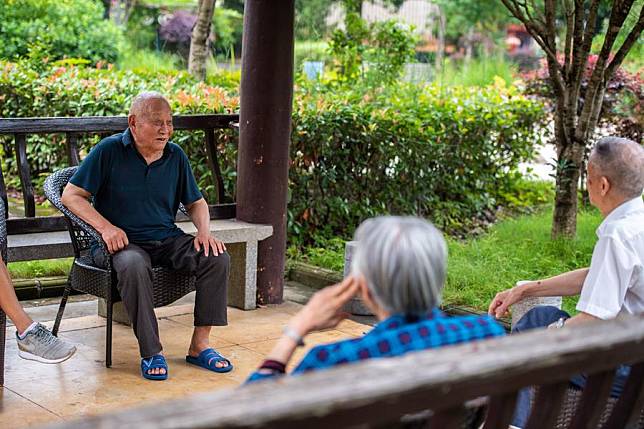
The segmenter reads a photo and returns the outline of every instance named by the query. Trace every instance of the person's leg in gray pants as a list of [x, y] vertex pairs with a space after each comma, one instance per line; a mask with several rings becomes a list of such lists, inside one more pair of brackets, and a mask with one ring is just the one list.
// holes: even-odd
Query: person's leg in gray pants
[[[196, 277], [196, 294], [194, 315], [195, 319], [195, 326], [223, 326], [227, 325], [226, 304], [228, 277], [230, 259], [227, 252], [216, 256], [211, 254], [207, 257], [202, 253], [195, 250], [193, 244], [194, 237], [186, 234], [177, 237], [172, 237], [160, 242], [130, 243], [126, 248], [112, 255], [112, 265], [118, 280], [117, 286], [137, 338], [141, 356], [146, 358], [157, 354], [163, 349], [159, 339], [158, 324], [154, 313], [152, 287], [152, 266], [162, 265], [174, 270], [194, 273]], [[95, 260], [96, 265], [105, 266], [99, 255]]]
[[196, 277], [196, 293], [194, 315], [194, 326], [227, 326], [227, 293], [230, 258], [227, 252], [214, 256], [211, 249], [209, 255], [205, 256], [203, 251], [196, 251], [194, 247], [194, 236], [186, 234], [183, 235], [166, 239], [158, 245], [148, 246], [142, 244], [143, 248], [149, 252], [153, 265], [165, 266], [173, 270], [194, 273]]

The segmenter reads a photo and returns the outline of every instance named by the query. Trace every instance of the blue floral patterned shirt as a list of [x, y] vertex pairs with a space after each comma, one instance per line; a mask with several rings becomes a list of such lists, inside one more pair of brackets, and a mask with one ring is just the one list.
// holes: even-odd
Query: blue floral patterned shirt
[[[313, 347], [291, 374], [297, 374], [331, 367], [347, 363], [373, 358], [400, 356], [408, 352], [434, 348], [504, 335], [506, 331], [492, 317], [485, 315], [478, 315], [449, 317], [435, 307], [426, 317], [412, 318], [401, 315], [394, 315], [379, 323], [369, 332], [362, 337]], [[283, 368], [271, 361], [267, 361], [247, 379], [247, 383], [283, 375]]]

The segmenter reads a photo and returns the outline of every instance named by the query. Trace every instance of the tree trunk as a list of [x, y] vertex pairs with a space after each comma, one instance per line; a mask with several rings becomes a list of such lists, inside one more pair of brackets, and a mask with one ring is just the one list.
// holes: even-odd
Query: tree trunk
[[446, 21], [444, 13], [439, 6], [436, 6], [437, 28], [437, 47], [435, 59], [435, 70], [437, 74], [440, 70], [442, 73], [442, 68], [444, 59], [445, 43]]
[[363, 0], [344, 0], [345, 10], [348, 13], [355, 13], [359, 15], [360, 16], [362, 16], [362, 10]]
[[474, 48], [473, 44], [474, 34], [474, 29], [470, 28], [467, 33], [465, 37], [465, 63], [468, 64], [470, 63], [473, 57], [473, 52]]
[[590, 89], [585, 92], [585, 102], [589, 112], [587, 116], [577, 117], [577, 98], [573, 99], [578, 93], [574, 87], [566, 86], [563, 90], [562, 96], [557, 102], [557, 108], [555, 120], [555, 134], [558, 153], [556, 181], [556, 192], [554, 214], [551, 234], [553, 238], [567, 237], [571, 238], [576, 235], [576, 226], [580, 177], [585, 179], [585, 167], [584, 156], [597, 125], [605, 91], [605, 82], [596, 89], [596, 95], [589, 94]]
[[564, 237], [574, 237], [576, 233], [576, 221], [577, 217], [579, 181], [584, 157], [584, 150], [586, 143], [586, 139], [578, 139], [575, 133], [578, 122], [576, 117], [577, 109], [577, 103], [569, 100], [576, 88], [569, 86], [564, 86], [557, 100], [555, 116], [555, 136], [557, 151], [556, 191], [554, 213], [551, 234], [553, 239]]
[[[522, 0], [501, 0], [512, 15], [524, 24], [528, 32], [545, 52], [548, 63], [549, 78], [556, 102], [555, 125], [555, 136], [558, 153], [555, 206], [552, 231], [553, 238], [574, 236], [576, 232], [577, 191], [581, 168], [583, 168], [584, 152], [589, 145], [598, 122], [607, 84], [630, 50], [638, 41], [644, 29], [644, 6], [640, 6], [638, 20], [617, 50], [612, 54], [615, 42], [636, 0], [624, 0], [612, 2], [606, 33], [590, 77], [584, 77], [592, 44], [597, 28], [601, 0], [592, 0], [587, 7], [585, 1], [568, 1], [544, 0], [542, 13], [533, 3]], [[566, 28], [563, 46], [557, 47], [557, 21], [558, 7], [563, 7]], [[586, 83], [582, 101], [580, 89], [584, 79]]]
[[110, 16], [111, 0], [102, 0], [104, 7], [104, 12], [103, 19], [109, 19]]
[[125, 15], [123, 25], [127, 25], [127, 24], [136, 4], [136, 0], [127, 0], [126, 3]]
[[583, 156], [583, 147], [575, 144], [569, 144], [561, 150], [558, 150], [558, 171], [556, 177], [556, 189], [555, 204], [552, 228], [552, 238], [569, 237], [574, 237], [576, 233], [576, 223], [578, 200], [577, 195], [580, 172]]
[[188, 69], [191, 74], [200, 80], [205, 80], [206, 74], [206, 63], [208, 56], [208, 42], [212, 21], [213, 14], [215, 6], [215, 0], [199, 0], [198, 15], [196, 23], [192, 33], [189, 57], [189, 65]]
[[111, 0], [104, 0], [104, 5], [106, 5], [105, 17], [108, 17], [112, 19], [116, 25], [121, 26], [126, 26], [132, 11], [135, 5], [136, 0], [121, 0], [114, 2], [109, 1]]

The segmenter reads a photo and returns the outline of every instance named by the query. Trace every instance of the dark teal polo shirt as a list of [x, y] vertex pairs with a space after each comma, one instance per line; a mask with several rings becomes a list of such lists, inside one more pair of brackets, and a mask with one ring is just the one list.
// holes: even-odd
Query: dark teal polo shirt
[[129, 128], [122, 133], [105, 138], [91, 150], [82, 162], [70, 182], [92, 194], [94, 198], [94, 206], [101, 215], [114, 225], [124, 230], [130, 242], [160, 241], [170, 237], [181, 235], [182, 231], [174, 223], [179, 204], [188, 205], [202, 198], [187, 157], [181, 148], [172, 142], [168, 142], [160, 159], [148, 165], [136, 148]]

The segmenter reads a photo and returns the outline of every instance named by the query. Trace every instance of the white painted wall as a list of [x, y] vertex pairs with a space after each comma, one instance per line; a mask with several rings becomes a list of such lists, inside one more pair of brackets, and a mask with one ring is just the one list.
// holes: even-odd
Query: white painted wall
[[[426, 0], [406, 0], [397, 11], [392, 8], [384, 6], [379, 2], [364, 2], [362, 8], [362, 17], [368, 22], [372, 23], [391, 19], [395, 19], [408, 24], [415, 28], [415, 33], [421, 35], [427, 35], [431, 34], [434, 27], [435, 17], [438, 10], [437, 6]], [[344, 11], [341, 5], [337, 3], [332, 6], [326, 21], [327, 25], [332, 28], [338, 27], [342, 28], [344, 19]]]

